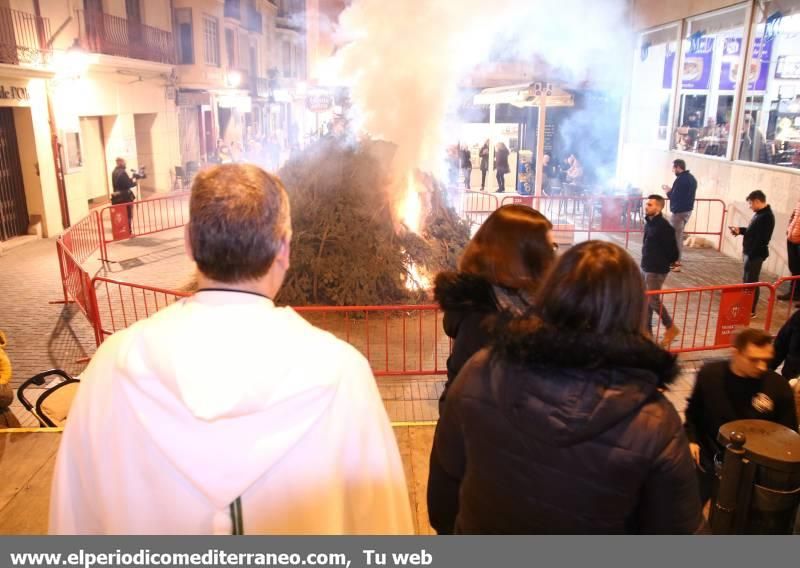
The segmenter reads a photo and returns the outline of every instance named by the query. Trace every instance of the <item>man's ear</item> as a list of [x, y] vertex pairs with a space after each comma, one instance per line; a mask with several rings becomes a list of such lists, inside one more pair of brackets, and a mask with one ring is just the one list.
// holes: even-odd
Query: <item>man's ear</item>
[[186, 254], [193, 263], [195, 261], [194, 256], [192, 251], [191, 242], [191, 238], [190, 233], [191, 227], [190, 223], [187, 223], [184, 228], [184, 246]]
[[285, 237], [287, 238], [282, 239], [278, 253], [276, 257], [276, 261], [280, 263], [283, 268], [288, 270], [290, 263], [290, 256], [291, 252], [290, 237]]

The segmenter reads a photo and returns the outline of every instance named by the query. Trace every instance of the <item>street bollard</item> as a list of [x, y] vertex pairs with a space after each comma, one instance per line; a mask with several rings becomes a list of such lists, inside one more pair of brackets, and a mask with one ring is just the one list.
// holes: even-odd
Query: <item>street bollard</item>
[[735, 525], [736, 509], [742, 472], [745, 453], [744, 446], [746, 442], [745, 436], [738, 432], [733, 432], [730, 437], [731, 441], [727, 446], [725, 450], [721, 474], [719, 479], [716, 497], [712, 503], [710, 519], [713, 534], [733, 534]]

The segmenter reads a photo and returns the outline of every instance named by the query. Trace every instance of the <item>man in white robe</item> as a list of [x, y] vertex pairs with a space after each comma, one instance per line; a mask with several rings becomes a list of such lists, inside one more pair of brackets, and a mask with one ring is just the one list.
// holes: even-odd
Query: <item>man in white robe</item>
[[222, 165], [198, 174], [193, 187], [186, 237], [187, 250], [198, 265], [199, 292], [110, 337], [100, 347], [84, 374], [66, 425], [54, 473], [50, 511], [51, 534], [411, 534], [413, 529], [405, 479], [397, 444], [368, 363], [353, 347], [308, 323], [290, 308], [277, 308], [271, 300], [279, 290], [289, 265], [291, 229], [287, 194], [279, 180], [253, 165]]

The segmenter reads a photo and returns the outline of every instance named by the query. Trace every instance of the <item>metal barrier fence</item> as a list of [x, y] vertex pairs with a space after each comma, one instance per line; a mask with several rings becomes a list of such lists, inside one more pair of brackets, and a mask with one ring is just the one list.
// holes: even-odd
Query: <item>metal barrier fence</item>
[[800, 305], [800, 276], [782, 277], [775, 282], [774, 286], [777, 294], [779, 290], [786, 284], [786, 292], [788, 299], [784, 306], [783, 302], [776, 302], [773, 311], [773, 322], [781, 324], [790, 318]]
[[[503, 198], [499, 205], [524, 204], [538, 210], [550, 219], [554, 226], [553, 231], [559, 244], [571, 244], [577, 241], [592, 240], [592, 234], [620, 234], [625, 236], [625, 248], [629, 247], [631, 234], [642, 234], [644, 224], [644, 202], [646, 198], [638, 196], [622, 197], [608, 196], [610, 197], [530, 196], [511, 195]], [[696, 199], [694, 211], [684, 231], [685, 235], [716, 237], [716, 248], [720, 250], [723, 238], [724, 227], [727, 210], [724, 201], [717, 199]], [[666, 200], [665, 210], [669, 209], [669, 200]]]
[[[314, 325], [331, 333], [358, 349], [368, 360], [376, 376], [427, 375], [445, 374], [451, 341], [442, 331], [442, 314], [437, 305], [400, 306], [298, 307], [296, 311]], [[191, 294], [183, 292], [117, 281], [97, 276], [91, 283], [97, 302], [97, 330], [98, 344], [112, 334], [150, 316], [160, 309]]]
[[[183, 226], [189, 221], [189, 211], [188, 207], [190, 192], [186, 191], [130, 203], [106, 206], [99, 212], [99, 232], [101, 240], [101, 257], [103, 261], [109, 262], [108, 249], [108, 244], [128, 239], [137, 236], [143, 236]], [[131, 212], [131, 222], [129, 227], [128, 220], [128, 213], [129, 207]]]
[[681, 332], [669, 347], [675, 353], [713, 350], [728, 347], [734, 334], [743, 327], [751, 327], [751, 314], [753, 307], [754, 289], [760, 290], [759, 305], [767, 305], [763, 329], [769, 331], [775, 304], [775, 286], [768, 283], [756, 283], [684, 289], [672, 289], [646, 292], [653, 310], [650, 321], [655, 339], [662, 340], [667, 327], [663, 324], [663, 316], [668, 314]]

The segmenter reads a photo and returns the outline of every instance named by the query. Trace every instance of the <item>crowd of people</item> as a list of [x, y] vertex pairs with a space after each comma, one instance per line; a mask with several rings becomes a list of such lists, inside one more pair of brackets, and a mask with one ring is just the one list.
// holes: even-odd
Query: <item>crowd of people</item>
[[[64, 431], [54, 474], [49, 526], [52, 533], [175, 534], [407, 534], [413, 531], [405, 478], [397, 444], [367, 359], [356, 349], [273, 302], [289, 267], [292, 231], [288, 196], [280, 180], [254, 165], [226, 164], [204, 170], [194, 180], [185, 243], [198, 268], [198, 292], [105, 340], [87, 368]], [[655, 194], [649, 198], [642, 265], [619, 246], [598, 240], [579, 243], [559, 256], [549, 219], [523, 204], [502, 206], [487, 219], [467, 246], [456, 271], [437, 276], [434, 295], [444, 311], [444, 329], [454, 341], [431, 454], [427, 499], [431, 525], [440, 533], [696, 533], [705, 530], [703, 506], [718, 447], [713, 436], [721, 423], [739, 418], [763, 418], [797, 429], [797, 419], [787, 380], [769, 369], [775, 364], [769, 335], [747, 329], [738, 336], [732, 361], [704, 366], [689, 402], [685, 425], [663, 393], [680, 372], [675, 358], [647, 330], [656, 312], [671, 330], [665, 307], [646, 301], [646, 289], [659, 287], [680, 256], [675, 228], [661, 217], [665, 199]], [[797, 368], [796, 336], [786, 332], [783, 369]], [[685, 188], [680, 183], [669, 190], [679, 203]], [[686, 168], [675, 161], [678, 179]]]

